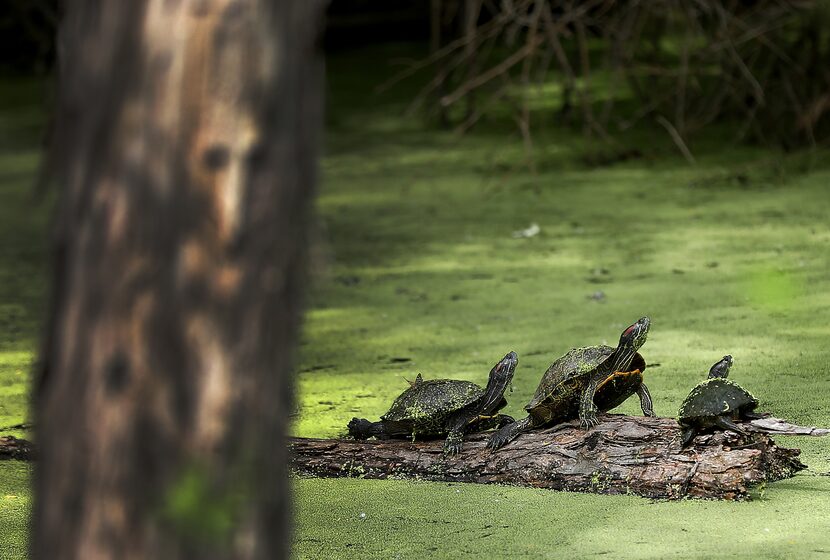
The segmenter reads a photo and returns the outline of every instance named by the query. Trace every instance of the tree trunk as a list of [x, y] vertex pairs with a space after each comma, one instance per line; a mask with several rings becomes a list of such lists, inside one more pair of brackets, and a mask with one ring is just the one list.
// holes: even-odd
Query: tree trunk
[[451, 458], [442, 457], [442, 441], [415, 442], [396, 440], [375, 441], [329, 440], [293, 438], [291, 442], [293, 468], [296, 473], [324, 477], [403, 478], [480, 483], [495, 483], [607, 494], [634, 494], [651, 498], [677, 499], [687, 497], [747, 499], [751, 485], [789, 477], [806, 467], [797, 459], [800, 450], [777, 447], [767, 434], [757, 433], [747, 437], [732, 433], [718, 432], [697, 437], [692, 446], [684, 450], [679, 447], [678, 427], [674, 419], [607, 415], [599, 426], [586, 432], [573, 423], [563, 424], [553, 429], [526, 433], [497, 452], [490, 452], [485, 446], [490, 434], [474, 434], [467, 437], [461, 454]]
[[32, 557], [38, 559], [282, 558], [287, 555], [289, 504], [286, 482], [284, 433], [290, 408], [290, 377], [304, 275], [306, 223], [314, 179], [321, 106], [321, 67], [316, 44], [321, 18], [320, 1], [274, 2], [266, 0], [134, 1], [66, 0], [60, 35], [60, 87], [51, 167], [62, 191], [56, 217], [54, 295], [34, 391], [39, 459], [36, 470]]

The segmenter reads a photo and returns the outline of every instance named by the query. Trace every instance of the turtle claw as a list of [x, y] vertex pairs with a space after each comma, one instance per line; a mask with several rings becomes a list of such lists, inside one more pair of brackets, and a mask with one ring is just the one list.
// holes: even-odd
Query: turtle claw
[[457, 455], [461, 450], [463, 442], [463, 434], [450, 433], [444, 443], [443, 450], [443, 456], [446, 457]]
[[446, 442], [443, 448], [443, 454], [445, 457], [449, 457], [457, 455], [461, 450], [461, 444], [454, 442]]
[[487, 448], [491, 450], [491, 451], [495, 451], [499, 449], [504, 446], [507, 442], [505, 438], [499, 436], [498, 432], [493, 435], [490, 439], [487, 444]]
[[596, 426], [600, 423], [598, 419], [595, 414], [590, 414], [592, 415], [587, 415], [581, 419], [581, 427], [586, 430], [588, 430]]
[[503, 447], [512, 440], [515, 436], [512, 432], [512, 427], [516, 427], [512, 424], [508, 424], [495, 432], [488, 441], [487, 446], [491, 451], [495, 451]]

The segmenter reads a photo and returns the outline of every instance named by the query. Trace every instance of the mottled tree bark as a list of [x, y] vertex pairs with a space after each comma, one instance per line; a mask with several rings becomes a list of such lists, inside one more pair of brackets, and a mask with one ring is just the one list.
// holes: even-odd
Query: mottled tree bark
[[397, 440], [374, 441], [330, 440], [295, 438], [291, 440], [293, 470], [299, 474], [326, 477], [402, 478], [481, 483], [495, 483], [607, 494], [633, 494], [651, 498], [677, 499], [687, 497], [747, 499], [752, 485], [789, 477], [805, 467], [798, 459], [799, 450], [778, 447], [765, 433], [755, 433], [748, 437], [721, 432], [698, 436], [689, 448], [680, 450], [678, 426], [673, 419], [606, 415], [600, 425], [586, 432], [573, 423], [563, 424], [553, 429], [526, 433], [495, 453], [485, 448], [490, 434], [475, 434], [467, 437], [462, 453], [455, 457], [443, 458], [441, 441], [414, 442]]
[[56, 215], [54, 297], [34, 391], [39, 449], [31, 555], [36, 559], [280, 558], [287, 555], [289, 504], [285, 478], [285, 430], [290, 404], [290, 373], [303, 285], [307, 215], [314, 182], [317, 136], [321, 121], [321, 71], [316, 42], [320, 27], [320, 1], [274, 2], [267, 0], [148, 0], [138, 1], [66, 0], [59, 38], [60, 86], [51, 168], [62, 193]]

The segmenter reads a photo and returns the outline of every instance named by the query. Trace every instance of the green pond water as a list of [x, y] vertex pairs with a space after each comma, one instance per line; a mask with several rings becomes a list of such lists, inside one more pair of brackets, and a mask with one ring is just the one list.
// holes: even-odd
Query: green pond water
[[[792, 154], [735, 145], [730, 135], [715, 132], [692, 146], [699, 164], [690, 168], [665, 135], [652, 131], [631, 132], [645, 156], [597, 168], [583, 164], [584, 155], [598, 149], [578, 133], [545, 126], [534, 138], [537, 173], [527, 172], [521, 140], [511, 127], [493, 123], [461, 138], [400, 115], [413, 91], [404, 83], [384, 97], [371, 96], [373, 80], [358, 71], [389, 73], [384, 56], [359, 52], [330, 59], [329, 114], [314, 232], [313, 273], [299, 356], [294, 435], [337, 437], [353, 415], [376, 419], [416, 374], [484, 383], [491, 366], [510, 349], [520, 356], [506, 413], [519, 417], [548, 364], [573, 346], [616, 342], [622, 328], [644, 314], [653, 319], [649, 340], [641, 351], [651, 365], [646, 375], [657, 415], [673, 416], [690, 388], [727, 352], [736, 359], [730, 377], [760, 397], [761, 409], [802, 424], [830, 426], [830, 169], [827, 150]], [[296, 514], [294, 548], [297, 558], [830, 558], [830, 438], [781, 438], [779, 444], [800, 447], [809, 471], [756, 490], [752, 501], [739, 503], [704, 501], [656, 502], [632, 496], [601, 496], [499, 486], [396, 481], [292, 479]], [[37, 82], [4, 81], [0, 114], [0, 427], [27, 419], [29, 371], [45, 306], [48, 206], [31, 195], [44, 116], [37, 106]], [[9, 461], [0, 463], [0, 559], [25, 558], [26, 526], [31, 505], [30, 466]], [[541, 231], [531, 238], [513, 238], [512, 233], [536, 223]], [[616, 411], [640, 415], [636, 397]]]

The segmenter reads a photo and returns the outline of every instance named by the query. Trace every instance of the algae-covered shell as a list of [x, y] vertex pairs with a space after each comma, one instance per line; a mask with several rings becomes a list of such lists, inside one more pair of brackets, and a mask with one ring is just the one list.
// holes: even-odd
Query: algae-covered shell
[[438, 416], [444, 416], [461, 409], [482, 397], [484, 390], [476, 384], [468, 381], [439, 379], [423, 381], [419, 379], [412, 386], [401, 394], [394, 402], [387, 413], [381, 417], [381, 421], [421, 421], [434, 419]]
[[753, 395], [736, 383], [730, 380], [722, 378], [711, 378], [695, 386], [680, 407], [678, 419], [684, 420], [735, 413], [739, 411], [750, 411], [756, 408], [758, 401]]
[[547, 370], [541, 380], [536, 392], [530, 402], [524, 408], [529, 411], [536, 408], [547, 400], [563, 385], [572, 380], [585, 378], [616, 350], [604, 345], [587, 347], [574, 348], [556, 360]]
[[[614, 353], [616, 349], [605, 345], [574, 348], [558, 359], [546, 370], [532, 399], [525, 407], [526, 411], [531, 411], [550, 401], [555, 396], [557, 400], [567, 400], [572, 394], [581, 392], [595, 370]], [[643, 372], [646, 366], [644, 358], [637, 352], [632, 359], [631, 370], [638, 369]]]

